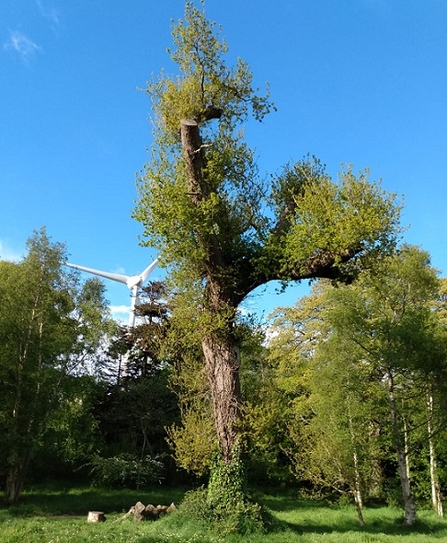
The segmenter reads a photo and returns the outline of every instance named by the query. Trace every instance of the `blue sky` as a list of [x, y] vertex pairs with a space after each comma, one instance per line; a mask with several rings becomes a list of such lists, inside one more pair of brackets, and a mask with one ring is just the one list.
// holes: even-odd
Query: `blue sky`
[[[33, 230], [45, 225], [52, 240], [65, 242], [72, 262], [105, 270], [133, 274], [141, 272], [156, 256], [155, 251], [139, 246], [140, 225], [130, 218], [136, 196], [135, 176], [147, 160], [151, 143], [150, 100], [139, 88], [163, 68], [173, 72], [166, 50], [171, 44], [171, 20], [183, 16], [183, 0], [9, 0], [0, 2], [0, 258], [9, 259], [23, 255], [25, 242]], [[443, 276], [447, 273], [447, 260], [444, 236], [447, 231], [447, 1], [437, 0], [207, 0], [207, 17], [221, 24], [230, 48], [229, 61], [239, 55], [251, 65], [257, 83], [262, 87], [267, 80], [277, 109], [262, 124], [252, 121], [246, 128], [247, 141], [256, 149], [261, 174], [275, 173], [286, 163], [310, 153], [319, 157], [335, 177], [342, 164], [352, 164], [355, 170], [371, 169], [371, 180], [383, 179], [383, 187], [404, 197], [403, 224], [411, 225], [404, 238], [425, 248]], [[278, 298], [271, 287], [265, 294], [253, 297], [247, 303], [269, 312], [276, 306], [294, 302], [301, 289], [293, 289]], [[106, 282], [112, 306], [129, 305], [129, 293], [123, 285]]]

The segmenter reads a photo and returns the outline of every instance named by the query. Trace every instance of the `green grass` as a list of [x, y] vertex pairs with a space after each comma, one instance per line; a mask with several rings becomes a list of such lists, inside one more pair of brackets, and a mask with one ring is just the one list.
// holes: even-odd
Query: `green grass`
[[[0, 543], [222, 543], [348, 543], [430, 543], [447, 541], [447, 520], [441, 519], [430, 511], [419, 511], [417, 525], [411, 528], [405, 528], [402, 523], [402, 511], [384, 507], [365, 508], [366, 527], [359, 526], [354, 508], [349, 506], [333, 506], [320, 502], [302, 501], [294, 494], [264, 493], [257, 496], [272, 515], [272, 530], [264, 535], [239, 536], [233, 535], [224, 537], [217, 533], [211, 533], [197, 523], [179, 514], [174, 513], [159, 520], [134, 523], [132, 519], [116, 522], [138, 499], [145, 504], [167, 504], [181, 501], [184, 490], [159, 487], [151, 491], [114, 491], [94, 489], [52, 489], [47, 487], [34, 489], [25, 493], [21, 504], [16, 507], [0, 509]], [[101, 510], [106, 513], [107, 522], [98, 524], [86, 523], [88, 510]]]

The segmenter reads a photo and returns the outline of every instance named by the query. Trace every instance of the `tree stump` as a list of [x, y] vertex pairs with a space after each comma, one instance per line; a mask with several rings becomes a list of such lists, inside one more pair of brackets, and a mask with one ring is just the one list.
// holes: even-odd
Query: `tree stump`
[[104, 522], [106, 519], [104, 512], [98, 511], [89, 511], [88, 514], [87, 518], [87, 522], [95, 523], [98, 522]]

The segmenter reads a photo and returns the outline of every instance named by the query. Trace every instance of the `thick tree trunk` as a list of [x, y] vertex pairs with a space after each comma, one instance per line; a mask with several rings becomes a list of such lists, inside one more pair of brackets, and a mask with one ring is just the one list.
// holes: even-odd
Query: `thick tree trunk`
[[394, 442], [396, 451], [398, 465], [398, 469], [405, 509], [404, 524], [410, 526], [416, 522], [416, 509], [414, 497], [411, 487], [411, 481], [409, 475], [408, 455], [406, 452], [406, 446], [405, 439], [402, 439], [402, 432], [400, 428], [399, 419], [395, 397], [395, 388], [393, 375], [390, 370], [388, 374], [388, 384], [389, 402], [392, 422]]
[[24, 485], [24, 481], [28, 463], [27, 461], [17, 461], [17, 462], [8, 466], [6, 473], [4, 496], [5, 502], [9, 505], [14, 505], [18, 503], [21, 497]]
[[[216, 315], [216, 319], [223, 319], [223, 329], [205, 334], [202, 344], [206, 365], [207, 375], [211, 392], [216, 430], [224, 462], [230, 464], [233, 458], [233, 451], [238, 439], [238, 426], [241, 408], [241, 399], [239, 375], [240, 359], [239, 347], [231, 332], [232, 320], [227, 311], [234, 314], [234, 287], [229, 289], [224, 280], [226, 265], [221, 245], [216, 234], [199, 228], [197, 232], [197, 242], [206, 255], [204, 266], [207, 284], [205, 296], [209, 313]], [[204, 175], [205, 159], [198, 121], [185, 119], [180, 122], [181, 139], [188, 178], [191, 200], [197, 206], [210, 195], [210, 188]]]
[[232, 461], [234, 448], [238, 440], [238, 428], [241, 409], [241, 398], [239, 374], [240, 360], [239, 348], [234, 339], [230, 337], [224, 339], [213, 337], [208, 337], [203, 340], [202, 345], [206, 363], [207, 374], [212, 396], [215, 424], [219, 443], [224, 461], [228, 464]]

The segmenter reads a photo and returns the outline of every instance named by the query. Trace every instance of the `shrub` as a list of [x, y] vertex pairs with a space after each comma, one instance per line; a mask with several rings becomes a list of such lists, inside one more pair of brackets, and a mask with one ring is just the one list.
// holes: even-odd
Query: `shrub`
[[201, 488], [186, 494], [180, 508], [180, 513], [196, 519], [201, 522], [224, 534], [232, 533], [247, 534], [256, 533], [265, 531], [262, 507], [250, 499], [246, 491], [244, 467], [238, 451], [235, 452], [232, 464], [226, 464], [222, 459], [220, 454], [216, 454], [212, 462], [211, 475], [208, 488]]
[[92, 467], [91, 473], [93, 485], [114, 488], [124, 487], [137, 489], [151, 484], [162, 479], [163, 465], [158, 456], [153, 458], [148, 455], [141, 460], [128, 453], [123, 453], [114, 457], [106, 458], [96, 456], [91, 463]]

